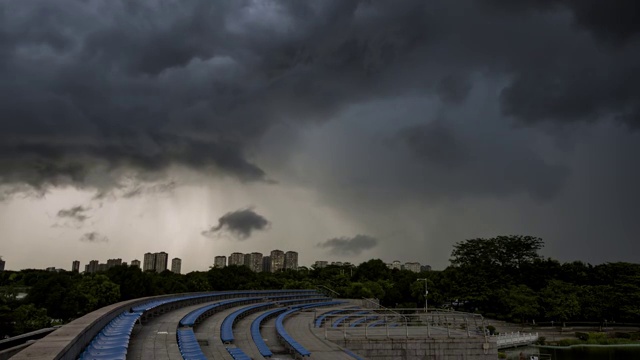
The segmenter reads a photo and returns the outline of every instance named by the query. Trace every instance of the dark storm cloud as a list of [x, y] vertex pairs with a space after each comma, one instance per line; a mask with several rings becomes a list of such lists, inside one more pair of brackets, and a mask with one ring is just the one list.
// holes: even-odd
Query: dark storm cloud
[[445, 167], [457, 167], [467, 160], [470, 155], [468, 154], [464, 144], [457, 138], [455, 132], [442, 121], [435, 121], [425, 124], [410, 126], [400, 130], [398, 134], [399, 139], [404, 142], [413, 154], [421, 160], [426, 160], [435, 165]]
[[437, 86], [437, 93], [443, 102], [454, 104], [463, 102], [467, 97], [471, 89], [472, 85], [468, 78], [459, 74], [450, 74], [440, 80]]
[[317, 246], [324, 249], [328, 249], [329, 253], [334, 255], [355, 256], [360, 254], [364, 251], [374, 248], [378, 243], [378, 239], [370, 236], [359, 234], [351, 238], [347, 237], [333, 238], [317, 244]]
[[500, 8], [511, 9], [529, 9], [533, 8], [548, 11], [569, 10], [572, 14], [574, 19], [577, 24], [591, 31], [607, 40], [616, 42], [621, 41], [625, 41], [629, 39], [640, 32], [640, 6], [637, 1], [631, 0], [604, 1], [594, 0], [528, 0], [520, 1], [498, 0], [486, 0]]
[[[231, 175], [243, 181], [269, 181], [268, 175], [253, 159], [261, 150], [256, 144], [276, 123], [325, 121], [349, 105], [393, 97], [437, 95], [443, 104], [462, 107], [481, 76], [506, 82], [500, 98], [502, 113], [523, 123], [596, 121], [611, 118], [636, 127], [640, 122], [640, 53], [636, 2], [616, 2], [543, 0], [518, 2], [496, 0], [426, 1], [419, 0], [396, 2], [340, 0], [318, 2], [282, 1], [154, 1], [133, 3], [122, 1], [38, 1], [0, 2], [0, 168], [0, 182], [7, 184], [28, 184], [35, 188], [69, 185], [101, 189], [117, 187], [123, 170], [134, 170], [155, 181], [163, 176], [169, 167], [176, 164], [207, 173]], [[435, 139], [424, 145], [433, 130], [418, 129], [418, 135], [403, 135], [413, 153], [437, 163], [464, 161], [464, 151], [454, 156], [439, 151], [455, 138]], [[516, 164], [515, 175], [526, 171]]]
[[91, 208], [86, 208], [82, 206], [75, 206], [68, 209], [62, 209], [58, 211], [57, 216], [58, 218], [69, 219], [76, 221], [81, 223], [90, 217], [85, 214]]
[[100, 243], [109, 242], [109, 241], [108, 237], [97, 232], [88, 232], [90, 233], [85, 233], [80, 239], [81, 242], [94, 243]]
[[228, 233], [230, 234], [239, 240], [244, 240], [250, 237], [253, 231], [267, 230], [270, 224], [270, 223], [266, 218], [249, 208], [235, 211], [227, 213], [218, 219], [218, 225], [210, 228], [210, 229], [202, 232], [202, 235], [208, 237], [215, 237], [223, 233]]

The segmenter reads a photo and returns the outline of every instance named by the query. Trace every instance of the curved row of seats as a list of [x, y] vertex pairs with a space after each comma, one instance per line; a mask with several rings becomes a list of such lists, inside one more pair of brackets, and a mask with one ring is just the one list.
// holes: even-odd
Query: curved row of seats
[[354, 321], [350, 324], [350, 327], [356, 327], [368, 321], [374, 320], [379, 318], [379, 316], [377, 315], [372, 315], [368, 316], [362, 317]]
[[335, 320], [334, 321], [332, 325], [333, 328], [337, 328], [338, 327], [346, 320], [351, 317], [364, 315], [365, 314], [370, 313], [370, 311], [359, 311], [354, 313], [343, 316]]
[[198, 343], [194, 333], [191, 328], [187, 328], [183, 329], [178, 329], [176, 333], [178, 345], [180, 352], [182, 356], [185, 360], [207, 360], [207, 358], [202, 351], [200, 346]]
[[316, 318], [314, 323], [315, 327], [322, 327], [325, 321], [328, 316], [338, 314], [344, 312], [350, 311], [355, 307], [349, 307], [351, 308], [343, 309], [339, 309], [327, 312], [324, 313]]
[[241, 305], [252, 302], [260, 301], [262, 298], [251, 297], [247, 297], [249, 298], [231, 299], [222, 301], [211, 304], [194, 310], [190, 312], [182, 318], [179, 322], [179, 326], [184, 327], [193, 327], [207, 317], [215, 312], [231, 307]]
[[255, 345], [256, 345], [261, 355], [266, 358], [270, 358], [273, 354], [264, 340], [261, 334], [260, 329], [262, 323], [267, 320], [287, 310], [286, 308], [277, 308], [266, 312], [257, 317], [252, 323], [250, 332]]
[[[296, 303], [296, 304], [313, 302], [326, 303], [327, 297], [312, 297], [318, 293], [313, 292], [303, 295], [288, 295], [264, 296], [225, 300], [212, 304], [201, 307], [190, 312], [179, 321], [179, 326], [191, 328], [199, 323], [209, 316], [221, 310], [245, 304], [259, 302], [259, 303], [238, 310], [226, 317], [221, 326], [221, 339], [223, 343], [230, 343], [234, 341], [233, 332], [233, 325], [244, 312], [252, 310], [257, 311], [272, 306]], [[178, 341], [179, 348], [183, 356], [199, 356], [195, 348], [201, 352], [201, 349], [194, 336], [193, 341]], [[234, 359], [250, 359], [241, 349], [233, 347], [226, 347], [226, 349]], [[181, 344], [185, 344], [185, 350], [181, 349]]]
[[284, 327], [284, 319], [293, 313], [305, 309], [322, 306], [330, 306], [345, 303], [341, 301], [329, 301], [329, 302], [310, 304], [296, 306], [278, 315], [276, 319], [276, 330], [278, 338], [290, 351], [295, 353], [296, 357], [308, 357], [312, 354], [287, 333]]
[[252, 360], [249, 356], [244, 353], [240, 348], [227, 347], [226, 349], [231, 356], [236, 360]]
[[78, 358], [83, 360], [92, 359], [98, 360], [101, 359], [115, 359], [126, 358], [126, 355], [132, 331], [136, 321], [146, 312], [166, 304], [175, 303], [186, 300], [192, 300], [220, 295], [216, 293], [207, 293], [203, 294], [186, 295], [166, 298], [154, 299], [131, 307], [128, 312], [123, 312], [104, 327], [92, 340]]
[[285, 342], [288, 348], [296, 353], [302, 357], [307, 357], [311, 355], [310, 351], [309, 351], [301, 345], [292, 337], [286, 331], [283, 324], [284, 319], [291, 314], [300, 310], [298, 308], [294, 308], [286, 311], [278, 316], [276, 320], [276, 329], [278, 338], [281, 342]]
[[260, 291], [240, 291], [218, 292], [201, 293], [189, 295], [184, 295], [155, 299], [130, 307], [128, 312], [124, 311], [113, 319], [95, 335], [79, 356], [80, 359], [93, 359], [97, 360], [108, 359], [117, 359], [126, 357], [126, 355], [133, 327], [136, 321], [142, 321], [146, 313], [165, 305], [170, 305], [175, 304], [179, 307], [188, 305], [186, 303], [192, 300], [199, 302], [206, 301], [212, 299], [242, 296], [262, 296], [285, 292], [290, 293], [288, 296], [317, 296], [318, 292], [314, 290], [287, 290], [281, 291], [264, 290]]
[[136, 321], [140, 317], [141, 312], [124, 312], [107, 324], [94, 338], [79, 357], [80, 360], [126, 360], [127, 351], [131, 333]]
[[[262, 303], [248, 306], [237, 310], [227, 316], [223, 321], [220, 330], [220, 337], [222, 342], [226, 344], [231, 343], [235, 340], [233, 333], [233, 327], [237, 321], [251, 314], [261, 310], [264, 310], [277, 305], [286, 306], [294, 305], [304, 303], [321, 302], [329, 300], [329, 298], [323, 297], [309, 297], [305, 298], [298, 298], [276, 302]], [[269, 300], [275, 300], [275, 297], [270, 297]]]
[[228, 308], [250, 303], [261, 302], [267, 300], [277, 300], [285, 298], [294, 298], [293, 302], [298, 299], [326, 299], [326, 297], [318, 298], [314, 298], [309, 295], [295, 296], [289, 295], [248, 297], [237, 299], [231, 299], [222, 301], [199, 308], [192, 311], [183, 317], [179, 322], [179, 326], [183, 326], [192, 327], [198, 324], [203, 320], [214, 313]]

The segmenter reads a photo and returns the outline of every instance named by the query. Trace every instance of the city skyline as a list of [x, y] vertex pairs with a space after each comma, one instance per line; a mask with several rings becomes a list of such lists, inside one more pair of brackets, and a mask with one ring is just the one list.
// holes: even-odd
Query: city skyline
[[[158, 270], [156, 262], [157, 256], [161, 254], [162, 262], [170, 257], [166, 252], [152, 253], [148, 252], [143, 255], [143, 262], [135, 258], [128, 263], [121, 258], [107, 259], [106, 263], [101, 263], [100, 260], [94, 259], [86, 262], [83, 267], [85, 273], [91, 273], [101, 271], [105, 271], [113, 266], [122, 265], [134, 266], [139, 268], [144, 271], [149, 270], [156, 272]], [[282, 252], [283, 258], [283, 266], [278, 270], [289, 269], [296, 270], [300, 267], [310, 268], [315, 267], [322, 268], [330, 265], [343, 266], [357, 266], [358, 264], [349, 262], [322, 260], [316, 260], [310, 264], [298, 264], [297, 259], [298, 253], [294, 251], [283, 251], [275, 249], [270, 252], [270, 254], [276, 251]], [[246, 265], [255, 273], [258, 262], [260, 265], [260, 271], [264, 271], [265, 266], [261, 260], [269, 260], [269, 271], [271, 271], [270, 255], [264, 256], [258, 252], [247, 253], [245, 254], [234, 252], [229, 255], [239, 254], [244, 262], [238, 265]], [[416, 272], [431, 270], [431, 266], [427, 264], [421, 264], [420, 262], [410, 261], [403, 262], [396, 260], [387, 263], [384, 259], [380, 259], [391, 269], [404, 269]], [[70, 268], [52, 266], [48, 266], [42, 269], [51, 270], [60, 270], [80, 272], [82, 260], [73, 260]], [[180, 274], [188, 273], [181, 271], [182, 267], [182, 259], [176, 257], [171, 259], [171, 267], [167, 267], [160, 271], [168, 270]], [[216, 255], [210, 267], [216, 267], [217, 264], [223, 267], [231, 265], [227, 263], [227, 256], [221, 255]], [[295, 254], [294, 260], [289, 259], [294, 262], [295, 266], [286, 267], [286, 254]], [[250, 266], [243, 260], [247, 259], [247, 255], [261, 255], [261, 258], [253, 258], [249, 257], [250, 262], [254, 265]], [[4, 270], [4, 266], [5, 262], [0, 257], [0, 271]], [[6, 269], [16, 271], [27, 269], [37, 269], [32, 267], [21, 269]], [[210, 268], [204, 269], [196, 269], [188, 271], [206, 271]], [[147, 264], [145, 265], [144, 260], [146, 256]]]
[[640, 163], [640, 86], [640, 28], [634, 1], [502, 1], [488, 0], [375, 2], [354, 0], [298, 1], [198, 1], [182, 3], [136, 2], [135, 11], [117, 1], [2, 1], [0, 13], [20, 14], [3, 22], [0, 49], [0, 251], [8, 269], [66, 267], [76, 258], [135, 258], [151, 249], [161, 249], [183, 260], [181, 272], [207, 268], [216, 254], [249, 253], [256, 249], [295, 249], [305, 265], [324, 258], [357, 263], [373, 258], [406, 259], [445, 269], [456, 242], [511, 234], [541, 237], [545, 243], [539, 254], [564, 262], [579, 260], [593, 264], [639, 261]]

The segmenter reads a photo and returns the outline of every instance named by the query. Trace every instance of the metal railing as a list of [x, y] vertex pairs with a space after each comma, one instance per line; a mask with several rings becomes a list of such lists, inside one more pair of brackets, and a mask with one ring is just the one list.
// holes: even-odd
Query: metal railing
[[513, 347], [522, 345], [526, 345], [534, 343], [539, 339], [538, 333], [528, 333], [514, 332], [510, 333], [502, 333], [491, 337], [496, 340], [497, 346], [499, 349], [504, 348]]
[[[332, 340], [352, 338], [403, 338], [426, 337], [430, 338], [443, 337], [476, 337], [481, 336], [488, 340], [488, 335], [485, 329], [485, 324], [483, 316], [479, 314], [435, 310], [425, 313], [423, 308], [419, 309], [389, 309], [381, 306], [376, 309], [368, 309], [363, 314], [362, 309], [354, 309], [350, 312], [345, 312], [327, 315], [323, 326], [324, 338]], [[342, 319], [337, 327], [332, 326], [337, 319]]]

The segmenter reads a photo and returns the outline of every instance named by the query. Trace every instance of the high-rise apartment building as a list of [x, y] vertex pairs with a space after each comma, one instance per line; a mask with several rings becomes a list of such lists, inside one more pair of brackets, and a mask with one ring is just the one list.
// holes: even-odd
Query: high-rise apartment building
[[251, 253], [247, 253], [243, 255], [245, 256], [244, 257], [243, 264], [248, 267], [251, 268]]
[[97, 260], [91, 260], [88, 265], [88, 273], [94, 273], [99, 271], [99, 261]]
[[215, 256], [214, 261], [214, 268], [224, 268], [226, 265], [226, 256]]
[[[245, 255], [245, 264], [247, 266], [253, 271], [255, 272], [259, 272], [263, 271], [263, 254], [258, 252], [253, 252]], [[249, 255], [248, 258], [246, 255]]]
[[160, 273], [166, 270], [167, 270], [168, 260], [168, 254], [165, 252], [154, 253], [155, 257], [155, 272]]
[[139, 260], [135, 259], [131, 261], [131, 265], [129, 266], [133, 267], [137, 267], [140, 268], [141, 262]]
[[234, 265], [235, 265], [239, 266], [244, 265], [244, 256], [243, 254], [238, 252], [234, 252], [229, 256], [228, 263], [229, 266]]
[[181, 272], [181, 259], [179, 258], [173, 258], [171, 264], [171, 270], [173, 273], [180, 274]]
[[74, 272], [79, 273], [80, 267], [80, 261], [76, 260], [75, 259], [72, 263], [72, 272]]
[[6, 262], [0, 257], [0, 271], [4, 271]]
[[168, 260], [168, 254], [165, 252], [151, 253], [149, 252], [144, 254], [143, 263], [143, 271], [151, 270], [159, 273], [167, 270]]
[[270, 254], [271, 264], [270, 271], [274, 273], [279, 271], [283, 269], [284, 265], [285, 255], [283, 251], [279, 250], [275, 249], [277, 250], [272, 250]]
[[271, 272], [271, 257], [269, 256], [264, 256], [262, 260], [262, 271], [265, 272]]
[[297, 270], [298, 268], [298, 253], [294, 251], [287, 251], [284, 256], [284, 269]]
[[143, 263], [143, 271], [154, 270], [155, 270], [155, 254], [149, 252], [144, 254]]

